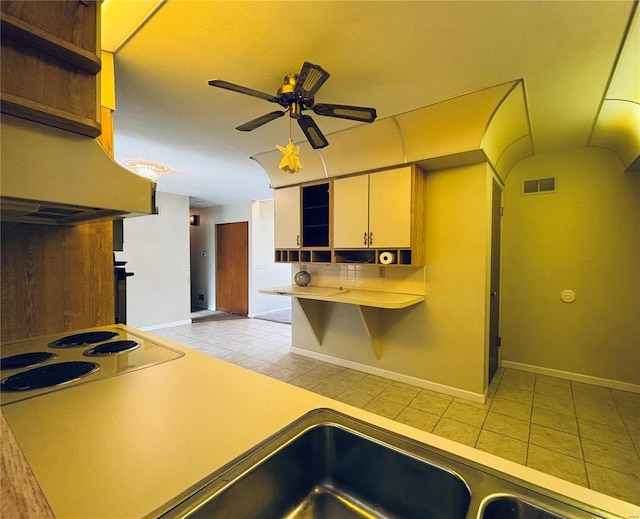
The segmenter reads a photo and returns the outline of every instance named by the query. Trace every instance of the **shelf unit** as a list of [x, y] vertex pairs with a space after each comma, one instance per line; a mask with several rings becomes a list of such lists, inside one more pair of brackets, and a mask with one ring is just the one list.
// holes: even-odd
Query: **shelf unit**
[[[285, 197], [276, 196], [275, 222], [283, 221], [280, 226], [276, 225], [275, 263], [362, 264], [385, 266], [424, 266], [425, 173], [419, 166], [412, 164], [389, 170], [345, 176], [345, 180], [366, 180], [356, 183], [359, 192], [364, 191], [366, 202], [364, 207], [356, 203], [348, 187], [351, 183], [342, 182], [343, 178], [316, 181], [276, 190], [276, 195], [296, 187], [300, 189], [295, 208], [300, 207], [300, 214], [296, 215], [291, 206], [278, 201]], [[372, 209], [369, 203], [369, 186], [372, 182], [376, 187], [373, 207], [377, 216], [377, 226], [373, 232], [365, 232], [365, 239], [363, 243], [362, 232], [358, 231], [358, 239], [345, 241], [341, 247], [335, 247], [338, 242], [336, 226], [346, 227], [352, 220], [361, 219], [363, 213], [368, 221]], [[281, 240], [286, 222], [299, 228], [299, 239], [294, 243], [285, 243]], [[391, 253], [393, 261], [383, 263], [380, 257], [383, 252]], [[389, 222], [383, 222], [390, 230], [380, 231], [380, 221], [384, 221], [386, 216]], [[338, 205], [338, 181], [341, 181], [340, 200]], [[385, 207], [390, 196], [393, 200], [389, 208]]]
[[[334, 250], [328, 248], [324, 249], [275, 249], [275, 263], [294, 263], [343, 264], [363, 264], [383, 266], [415, 266], [412, 262], [412, 249], [388, 249]], [[379, 256], [384, 252], [391, 252], [394, 256], [394, 260], [389, 263], [382, 263]]]

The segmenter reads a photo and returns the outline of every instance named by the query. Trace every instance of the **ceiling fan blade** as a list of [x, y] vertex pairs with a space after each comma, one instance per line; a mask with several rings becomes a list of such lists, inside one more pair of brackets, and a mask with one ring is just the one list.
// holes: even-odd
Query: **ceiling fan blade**
[[377, 115], [375, 108], [360, 107], [347, 105], [325, 104], [316, 104], [313, 108], [314, 113], [323, 116], [348, 119], [370, 123], [376, 119]]
[[312, 99], [319, 89], [330, 76], [331, 75], [319, 66], [305, 61], [300, 72], [297, 79], [294, 92], [297, 96], [306, 99]]
[[256, 97], [272, 102], [279, 103], [279, 99], [272, 95], [238, 85], [221, 80], [211, 80], [207, 83], [212, 86]]
[[285, 115], [285, 111], [275, 111], [270, 113], [269, 113], [236, 127], [237, 130], [242, 131], [251, 131], [269, 122]]
[[328, 142], [318, 127], [310, 116], [305, 115], [297, 119], [298, 123], [313, 148], [316, 149], [322, 148], [328, 145]]

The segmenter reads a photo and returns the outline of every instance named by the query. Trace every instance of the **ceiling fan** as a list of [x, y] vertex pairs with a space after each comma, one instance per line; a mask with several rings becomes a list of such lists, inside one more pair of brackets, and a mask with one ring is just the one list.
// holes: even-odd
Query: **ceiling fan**
[[209, 80], [208, 85], [260, 98], [281, 105], [285, 110], [276, 110], [236, 127], [240, 131], [251, 131], [271, 121], [283, 116], [288, 111], [291, 118], [296, 119], [299, 125], [313, 148], [318, 149], [327, 146], [328, 142], [312, 118], [308, 115], [303, 114], [303, 111], [311, 109], [316, 115], [347, 119], [369, 123], [376, 119], [377, 115], [376, 110], [372, 108], [333, 104], [315, 104], [314, 95], [331, 75], [319, 66], [305, 61], [299, 74], [289, 74], [284, 77], [284, 85], [279, 88], [275, 96], [221, 80]]

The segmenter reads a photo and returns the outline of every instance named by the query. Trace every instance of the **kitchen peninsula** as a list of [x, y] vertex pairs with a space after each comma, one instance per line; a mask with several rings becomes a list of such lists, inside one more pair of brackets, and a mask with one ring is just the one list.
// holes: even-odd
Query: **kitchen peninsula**
[[542, 487], [610, 512], [613, 516], [631, 517], [640, 513], [640, 508], [499, 458], [281, 382], [145, 333], [135, 333], [185, 353], [182, 357], [143, 369], [42, 395], [2, 406], [2, 411], [57, 518], [130, 518], [151, 517], [191, 486], [311, 410], [328, 407], [397, 433], [491, 467]]

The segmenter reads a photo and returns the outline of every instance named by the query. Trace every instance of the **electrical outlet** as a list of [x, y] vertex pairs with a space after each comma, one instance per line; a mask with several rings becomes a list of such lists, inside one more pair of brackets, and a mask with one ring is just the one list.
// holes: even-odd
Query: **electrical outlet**
[[385, 276], [385, 267], [380, 266], [379, 269], [379, 278], [384, 278]]
[[198, 294], [198, 300], [200, 301], [204, 301], [204, 294]]

